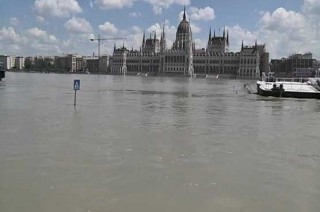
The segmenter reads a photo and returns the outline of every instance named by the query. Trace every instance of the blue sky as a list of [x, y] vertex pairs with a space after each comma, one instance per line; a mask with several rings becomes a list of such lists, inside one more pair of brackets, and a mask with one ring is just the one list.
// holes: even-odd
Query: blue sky
[[185, 4], [187, 14], [191, 21], [193, 36], [197, 48], [205, 48], [210, 26], [218, 35], [224, 27], [229, 30], [231, 51], [239, 51], [242, 39], [246, 45], [253, 45], [256, 39], [259, 43], [265, 43], [271, 58], [285, 57], [293, 53], [313, 52], [315, 58], [320, 59], [320, 0], [22, 0], [2, 0], [0, 10], [1, 17], [0, 22], [0, 54], [28, 56], [39, 55], [60, 55], [68, 53], [76, 53], [86, 55], [97, 53], [97, 44], [88, 40], [100, 34], [104, 37], [127, 37], [126, 41], [104, 41], [101, 50], [104, 55], [112, 53], [114, 42], [118, 47], [123, 43], [129, 48], [140, 49], [143, 31], [149, 34], [155, 31], [160, 37], [160, 31], [164, 21], [168, 48], [170, 48], [174, 39], [177, 27], [181, 19], [182, 10]]

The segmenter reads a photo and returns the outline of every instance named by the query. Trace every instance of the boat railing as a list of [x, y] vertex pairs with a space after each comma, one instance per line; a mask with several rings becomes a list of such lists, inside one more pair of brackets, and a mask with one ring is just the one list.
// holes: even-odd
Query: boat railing
[[275, 79], [272, 72], [269, 72], [267, 76], [265, 72], [263, 72], [261, 76], [261, 80], [267, 82], [274, 82]]
[[275, 78], [275, 81], [278, 82], [297, 82], [301, 83], [309, 81], [308, 80], [308, 78]]
[[274, 73], [268, 73], [268, 75], [267, 75], [263, 72], [261, 77], [262, 81], [269, 82], [295, 82], [300, 83], [307, 82], [308, 80], [308, 78], [288, 78], [274, 77]]

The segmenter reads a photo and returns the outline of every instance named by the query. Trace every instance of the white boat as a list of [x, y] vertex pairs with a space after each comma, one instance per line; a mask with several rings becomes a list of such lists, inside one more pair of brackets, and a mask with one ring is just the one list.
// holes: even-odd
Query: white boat
[[266, 96], [282, 97], [305, 98], [313, 98], [320, 99], [320, 79], [316, 78], [274, 78], [273, 73], [269, 73], [267, 77], [263, 72], [261, 80], [257, 81], [257, 91], [259, 95]]

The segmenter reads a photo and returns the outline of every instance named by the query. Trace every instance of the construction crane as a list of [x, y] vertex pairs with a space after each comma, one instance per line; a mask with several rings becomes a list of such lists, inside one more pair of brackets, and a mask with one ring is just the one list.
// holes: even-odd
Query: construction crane
[[102, 38], [101, 39], [100, 35], [99, 33], [97, 38], [92, 38], [89, 40], [93, 41], [97, 40], [98, 42], [98, 56], [100, 59], [100, 51], [101, 41], [106, 40], [126, 40], [126, 38], [122, 37], [118, 37]]

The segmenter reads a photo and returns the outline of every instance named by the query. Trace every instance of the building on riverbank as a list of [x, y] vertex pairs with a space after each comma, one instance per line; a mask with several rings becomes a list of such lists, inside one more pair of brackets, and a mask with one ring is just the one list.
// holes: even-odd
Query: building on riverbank
[[3, 68], [6, 70], [20, 70], [24, 69], [25, 63], [25, 58], [21, 56], [4, 55], [0, 55], [0, 62], [3, 64]]
[[260, 76], [261, 72], [269, 70], [269, 55], [264, 45], [258, 45], [257, 42], [251, 46], [246, 46], [242, 43], [240, 52], [229, 52], [229, 33], [224, 29], [222, 35], [218, 35], [214, 32], [213, 36], [210, 28], [206, 49], [196, 49], [192, 36], [192, 30], [189, 22], [186, 18], [186, 12], [184, 11], [182, 19], [177, 29], [175, 41], [170, 49], [167, 49], [164, 26], [161, 35], [160, 40], [156, 37], [156, 33], [152, 36], [150, 33], [150, 38], [146, 39], [144, 32], [140, 50], [129, 50], [124, 45], [119, 48], [114, 47], [113, 55], [110, 59], [110, 66], [111, 74], [147, 74], [158, 75], [191, 76], [225, 75], [233, 77], [248, 78], [256, 78]]
[[16, 64], [16, 57], [14, 56], [4, 55], [0, 55], [0, 62], [4, 63], [3, 64], [3, 69], [6, 70], [10, 70], [15, 68]]
[[270, 63], [270, 71], [275, 73], [277, 76], [284, 77], [309, 77], [314, 75], [316, 70], [318, 70], [320, 66], [316, 65], [319, 63], [314, 59], [312, 57], [312, 53], [306, 53], [304, 54], [293, 54], [288, 57], [289, 58], [276, 59], [272, 59]]
[[25, 58], [20, 56], [16, 57], [15, 63], [15, 67], [17, 70], [21, 70], [24, 69], [25, 62]]

